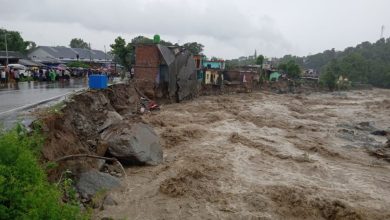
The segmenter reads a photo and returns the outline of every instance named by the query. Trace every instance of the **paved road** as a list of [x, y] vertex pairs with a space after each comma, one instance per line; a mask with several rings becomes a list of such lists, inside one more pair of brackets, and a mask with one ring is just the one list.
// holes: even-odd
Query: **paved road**
[[11, 85], [11, 84], [4, 87], [0, 87], [0, 115], [23, 107], [41, 102], [48, 99], [55, 98], [73, 91], [78, 89], [86, 87], [86, 83], [79, 79], [71, 79], [70, 81], [64, 82], [47, 83], [45, 82], [25, 82], [17, 84]]
[[0, 127], [12, 128], [17, 121], [27, 125], [34, 119], [33, 116], [29, 115], [28, 111], [37, 104], [44, 102], [48, 100], [58, 101], [65, 95], [75, 91], [87, 87], [86, 82], [79, 79], [72, 79], [68, 82], [57, 82], [53, 83], [39, 82], [25, 82], [14, 85], [9, 85], [0, 87]]

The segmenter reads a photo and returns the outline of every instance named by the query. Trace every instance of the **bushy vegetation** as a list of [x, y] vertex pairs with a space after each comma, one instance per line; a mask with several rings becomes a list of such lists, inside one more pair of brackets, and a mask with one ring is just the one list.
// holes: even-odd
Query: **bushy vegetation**
[[84, 68], [90, 68], [90, 65], [84, 62], [80, 61], [73, 61], [67, 64], [68, 67], [79, 68], [79, 67]]
[[6, 49], [5, 38], [7, 38], [7, 47], [8, 51], [15, 51], [23, 53], [25, 53], [35, 48], [36, 46], [35, 42], [30, 41], [26, 41], [22, 38], [21, 34], [17, 31], [12, 31], [4, 29], [0, 29], [0, 50], [4, 50]]
[[337, 65], [340, 70], [340, 74], [348, 78], [350, 81], [364, 83], [369, 83], [375, 86], [390, 88], [390, 38], [386, 39], [383, 38], [374, 43], [364, 42], [354, 47], [347, 48], [343, 51], [328, 50], [321, 53], [306, 57], [304, 65], [305, 68], [311, 68], [320, 70], [325, 74], [331, 74], [327, 71], [328, 67], [336, 64], [331, 60], [337, 60]]
[[48, 182], [44, 171], [40, 166], [37, 159], [43, 140], [38, 132], [33, 132], [33, 134], [27, 134], [27, 131], [22, 126], [18, 126], [9, 132], [1, 131], [0, 136], [0, 219], [82, 219], [86, 218], [80, 211], [79, 206], [67, 204], [63, 203], [61, 199], [61, 191], [54, 185]]
[[[355, 47], [349, 47], [342, 51], [336, 51], [334, 48], [317, 54], [302, 57], [287, 55], [280, 59], [278, 63], [286, 63], [292, 60], [304, 69], [314, 69], [321, 72], [321, 83], [330, 87], [336, 87], [336, 81], [340, 75], [347, 78], [349, 81], [361, 83], [368, 83], [378, 87], [390, 88], [390, 38], [386, 39], [383, 38], [374, 43], [363, 42]], [[335, 80], [332, 83], [331, 80]]]
[[330, 63], [325, 69], [321, 75], [320, 77], [320, 81], [322, 85], [328, 88], [330, 89], [328, 90], [334, 90], [336, 87], [336, 81], [338, 77], [341, 73], [341, 69], [339, 66], [339, 62], [335, 59], [330, 62]]
[[298, 64], [296, 64], [294, 60], [290, 60], [284, 63], [280, 63], [278, 67], [281, 70], [288, 75], [288, 77], [292, 78], [296, 78], [300, 77], [301, 70]]

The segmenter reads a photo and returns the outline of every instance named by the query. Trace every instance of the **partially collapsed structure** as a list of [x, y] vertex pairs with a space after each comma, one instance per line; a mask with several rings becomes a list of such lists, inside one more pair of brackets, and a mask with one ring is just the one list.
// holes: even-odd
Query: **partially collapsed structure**
[[138, 44], [135, 49], [135, 56], [134, 77], [140, 90], [147, 96], [151, 98], [163, 98], [178, 102], [196, 96], [198, 93], [198, 84], [196, 68], [194, 58], [190, 52], [181, 47], [175, 46], [168, 47], [160, 44]]

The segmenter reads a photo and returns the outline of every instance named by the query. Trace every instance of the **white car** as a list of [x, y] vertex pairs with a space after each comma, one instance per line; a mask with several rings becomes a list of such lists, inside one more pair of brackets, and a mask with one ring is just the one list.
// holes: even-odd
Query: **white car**
[[26, 71], [29, 69], [25, 66], [20, 64], [10, 64], [7, 66], [14, 69], [18, 69], [19, 70], [19, 74], [20, 76], [24, 75], [22, 76], [27, 77], [31, 76], [31, 72], [30, 71]]

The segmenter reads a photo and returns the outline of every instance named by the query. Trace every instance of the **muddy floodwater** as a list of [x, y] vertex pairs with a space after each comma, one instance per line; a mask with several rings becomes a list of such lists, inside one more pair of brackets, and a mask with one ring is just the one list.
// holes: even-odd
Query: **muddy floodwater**
[[94, 213], [94, 218], [135, 219], [390, 219], [390, 163], [384, 159], [369, 155], [368, 150], [383, 146], [388, 139], [384, 136], [371, 135], [374, 130], [390, 130], [390, 90], [371, 90], [325, 93], [297, 94], [276, 94], [263, 92], [217, 96], [206, 96], [179, 104], [163, 105], [160, 111], [142, 117], [154, 126], [161, 139], [164, 150], [164, 162], [159, 166], [136, 167], [127, 168], [127, 177], [122, 179], [124, 187], [112, 193], [112, 197], [119, 203], [115, 206], [108, 206], [103, 210]]

